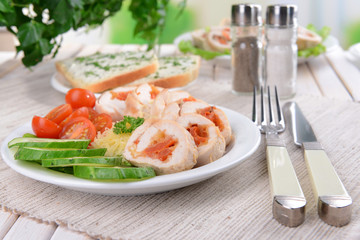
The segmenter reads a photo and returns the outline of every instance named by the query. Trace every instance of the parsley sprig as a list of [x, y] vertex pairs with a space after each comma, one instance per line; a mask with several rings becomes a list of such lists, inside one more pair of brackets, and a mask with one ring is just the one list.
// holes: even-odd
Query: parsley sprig
[[141, 126], [144, 122], [144, 118], [137, 117], [137, 118], [129, 116], [124, 116], [124, 118], [123, 120], [116, 123], [115, 124], [113, 128], [113, 132], [116, 134], [126, 133], [130, 133], [134, 131], [137, 127]]

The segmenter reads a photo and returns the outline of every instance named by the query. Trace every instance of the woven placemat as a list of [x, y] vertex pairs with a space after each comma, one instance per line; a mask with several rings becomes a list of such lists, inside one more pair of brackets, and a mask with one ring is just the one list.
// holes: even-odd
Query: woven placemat
[[[355, 103], [308, 96], [296, 96], [296, 100], [311, 123], [314, 129], [354, 202], [352, 222], [347, 226], [340, 228], [332, 227], [319, 220], [309, 178], [303, 158], [302, 151], [293, 144], [290, 134], [286, 132], [281, 135], [285, 142], [308, 203], [305, 222], [297, 228], [289, 228], [281, 225], [273, 219], [271, 209], [271, 199], [263, 141], [259, 148], [251, 157], [232, 169], [200, 183], [184, 188], [157, 194], [138, 196], [106, 196], [77, 192], [27, 178], [10, 169], [4, 162], [0, 160], [0, 205], [4, 209], [36, 218], [38, 220], [66, 225], [70, 229], [87, 233], [91, 236], [101, 238], [128, 239], [291, 239], [352, 239], [357, 237], [360, 230], [359, 223], [360, 187], [359, 175], [360, 169], [360, 133], [360, 105]], [[1, 110], [2, 114], [1, 121], [2, 130], [0, 136], [1, 141], [17, 127], [29, 121], [34, 114], [43, 114], [63, 101], [64, 95], [53, 90], [49, 85], [50, 77], [54, 67], [42, 67], [43, 72], [29, 73], [27, 79], [21, 79], [15, 74], [2, 79]], [[230, 93], [229, 85], [206, 78], [201, 78], [185, 89], [197, 97], [209, 102], [235, 110], [249, 117], [251, 112], [251, 96], [236, 96]], [[15, 95], [24, 97], [15, 102], [13, 100]]]

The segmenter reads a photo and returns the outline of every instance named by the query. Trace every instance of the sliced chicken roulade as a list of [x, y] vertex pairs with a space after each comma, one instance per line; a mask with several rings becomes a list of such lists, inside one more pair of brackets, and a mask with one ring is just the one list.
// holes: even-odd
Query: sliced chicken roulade
[[197, 162], [198, 151], [192, 136], [188, 131], [175, 121], [151, 119], [146, 121], [143, 125], [136, 129], [131, 136], [125, 148], [124, 157], [130, 161], [134, 166], [149, 166], [153, 168], [157, 174], [166, 174], [179, 172], [193, 168]]
[[137, 87], [120, 87], [105, 92], [97, 99], [95, 107], [95, 110], [100, 113], [106, 113], [110, 115], [112, 117], [113, 121], [117, 121], [122, 120], [127, 108], [126, 100], [129, 94], [134, 91]]
[[158, 94], [153, 103], [151, 107], [151, 113], [152, 117], [165, 119], [174, 120], [179, 116], [179, 112], [180, 108], [179, 106], [183, 99], [186, 99], [191, 97], [191, 96], [188, 92], [182, 91], [169, 91], [165, 89]]
[[228, 120], [226, 115], [222, 110], [215, 107], [216, 106], [211, 106], [204, 102], [200, 101], [190, 101], [183, 103], [181, 107], [180, 114], [181, 116], [188, 113], [196, 113], [201, 115], [212, 121], [219, 129], [226, 142], [226, 146], [231, 140], [231, 136], [232, 134], [231, 127]]
[[185, 128], [193, 136], [195, 143], [198, 148], [199, 154], [196, 166], [202, 166], [206, 164], [210, 163], [218, 159], [223, 156], [226, 147], [225, 140], [218, 129], [213, 122], [199, 114], [185, 114], [177, 119], [177, 122]]

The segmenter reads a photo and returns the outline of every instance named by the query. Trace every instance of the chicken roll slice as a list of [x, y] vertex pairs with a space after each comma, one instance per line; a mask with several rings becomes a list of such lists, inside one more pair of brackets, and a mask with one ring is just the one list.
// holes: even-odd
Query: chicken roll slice
[[218, 129], [213, 122], [199, 114], [184, 114], [176, 120], [181, 125], [193, 136], [195, 143], [198, 148], [199, 154], [197, 161], [196, 167], [205, 165], [214, 161], [218, 159], [223, 156], [226, 147], [225, 140]]
[[143, 125], [136, 129], [131, 136], [125, 148], [124, 157], [130, 161], [133, 165], [141, 167], [144, 166], [148, 166], [153, 168], [157, 174], [166, 174], [179, 172], [193, 168], [197, 162], [198, 151], [192, 136], [188, 131], [175, 121], [150, 119], [146, 121]]
[[201, 115], [212, 121], [219, 129], [221, 134], [224, 138], [226, 143], [226, 145], [230, 143], [232, 133], [230, 124], [225, 113], [220, 109], [215, 107], [216, 106], [211, 106], [204, 102], [200, 101], [188, 101], [190, 102], [185, 102], [181, 107], [180, 114], [181, 116], [185, 114], [192, 113], [196, 113]]
[[[151, 106], [151, 116], [157, 118], [163, 118], [172, 120], [176, 120], [176, 119], [179, 115], [179, 111], [180, 107], [179, 106], [184, 98], [185, 99], [186, 99], [191, 97], [189, 93], [184, 91], [169, 91], [166, 89], [164, 89], [157, 95], [152, 105]], [[170, 113], [170, 115], [167, 114]]]
[[163, 88], [154, 86], [146, 83], [139, 85], [135, 90], [135, 92], [134, 92], [141, 103], [145, 105], [149, 105], [153, 102], [156, 97], [163, 89]]
[[104, 92], [97, 100], [95, 106], [95, 110], [100, 113], [106, 113], [110, 115], [112, 117], [113, 121], [117, 121], [122, 120], [125, 113], [127, 107], [126, 100], [129, 94], [134, 91], [137, 87], [121, 87], [108, 91]]

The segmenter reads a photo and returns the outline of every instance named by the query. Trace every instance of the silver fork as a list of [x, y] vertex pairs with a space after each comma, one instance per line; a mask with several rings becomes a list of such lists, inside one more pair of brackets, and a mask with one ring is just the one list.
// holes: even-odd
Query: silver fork
[[253, 122], [258, 125], [260, 132], [266, 134], [266, 156], [273, 203], [272, 209], [274, 218], [283, 225], [291, 227], [296, 227], [303, 223], [305, 218], [305, 210], [306, 200], [302, 191], [288, 153], [284, 143], [277, 135], [285, 130], [285, 123], [280, 105], [276, 85], [275, 87], [275, 97], [277, 117], [277, 121], [275, 121], [270, 88], [267, 89], [268, 99], [268, 103], [269, 121], [267, 121], [265, 110], [265, 102], [263, 88], [260, 89], [260, 123], [258, 120], [256, 97], [256, 88], [254, 88], [253, 103], [253, 112], [252, 114]]

